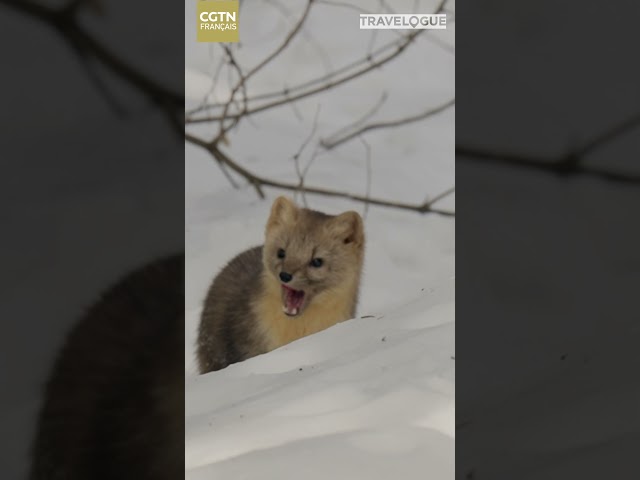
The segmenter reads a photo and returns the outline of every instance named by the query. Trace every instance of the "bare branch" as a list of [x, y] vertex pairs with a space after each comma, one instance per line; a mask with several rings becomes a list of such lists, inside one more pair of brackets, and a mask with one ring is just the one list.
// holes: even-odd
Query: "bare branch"
[[320, 110], [320, 104], [318, 104], [314, 118], [311, 131], [307, 137], [303, 142], [297, 152], [292, 157], [295, 165], [296, 173], [299, 179], [299, 187], [297, 192], [301, 193], [304, 205], [307, 206], [306, 196], [304, 190], [304, 184], [305, 176], [307, 169], [303, 172], [300, 168], [300, 157], [304, 150], [311, 140], [315, 134], [317, 127], [318, 118]]
[[[221, 167], [225, 167], [246, 180], [256, 191], [260, 197], [264, 198], [264, 187], [284, 189], [301, 194], [306, 206], [306, 193], [345, 198], [364, 203], [364, 216], [368, 213], [369, 205], [385, 206], [425, 213], [435, 213], [446, 216], [454, 216], [455, 212], [434, 208], [432, 203], [449, 193], [439, 194], [434, 200], [420, 204], [412, 204], [371, 197], [372, 170], [371, 165], [371, 148], [362, 135], [371, 130], [394, 127], [420, 120], [451, 105], [447, 104], [415, 116], [378, 124], [362, 125], [377, 112], [386, 99], [386, 92], [373, 108], [349, 127], [352, 134], [360, 139], [365, 149], [366, 173], [366, 192], [364, 196], [320, 187], [312, 187], [305, 184], [307, 174], [316, 157], [321, 153], [319, 143], [315, 148], [304, 170], [301, 165], [302, 156], [315, 135], [320, 107], [316, 111], [311, 132], [303, 141], [293, 158], [298, 181], [294, 183], [283, 182], [258, 175], [239, 164], [221, 150], [225, 134], [244, 118], [250, 119], [251, 115], [287, 104], [300, 116], [295, 107], [296, 101], [334, 88], [377, 69], [400, 55], [424, 31], [418, 30], [402, 36], [398, 39], [337, 70], [290, 88], [286, 87], [281, 91], [257, 95], [249, 98], [245, 95], [239, 105], [235, 96], [247, 83], [250, 77], [266, 66], [284, 50], [301, 30], [313, 2], [320, 3], [319, 0], [308, 0], [306, 8], [298, 22], [278, 48], [247, 73], [243, 73], [229, 48], [225, 49], [231, 65], [237, 72], [239, 79], [232, 89], [228, 101], [223, 104], [212, 104], [199, 110], [222, 109], [221, 113], [204, 117], [187, 119], [187, 123], [220, 121], [220, 132], [211, 140], [207, 141], [185, 132], [185, 140], [207, 150], [215, 159]], [[336, 144], [348, 141], [340, 136]], [[323, 2], [331, 5], [338, 2]], [[387, 4], [381, 2], [382, 9]], [[278, 4], [276, 0], [270, 2]]]
[[[291, 102], [287, 104], [290, 105], [291, 108], [294, 113], [294, 114], [299, 121], [303, 121], [304, 119], [303, 115], [302, 114], [298, 108], [296, 104], [296, 102], [292, 101]], [[285, 89], [286, 91], [286, 86]], [[246, 117], [249, 118], [251, 117]]]
[[277, 0], [265, 0], [265, 2], [275, 8], [283, 17], [288, 18], [291, 14], [292, 13], [290, 9], [281, 2]]
[[35, 18], [55, 29], [75, 52], [85, 52], [79, 57], [86, 61], [90, 56], [101, 63], [112, 72], [131, 85], [149, 100], [165, 111], [173, 127], [181, 126], [178, 131], [182, 131], [184, 108], [184, 95], [167, 88], [125, 61], [81, 27], [77, 14], [79, 7], [83, 5], [83, 1], [71, 0], [66, 6], [58, 8], [47, 7], [33, 2], [20, 0], [0, 0], [0, 4], [7, 6], [18, 12]]
[[348, 141], [359, 137], [365, 133], [374, 130], [385, 128], [392, 128], [423, 120], [447, 109], [455, 104], [455, 98], [443, 104], [419, 114], [391, 121], [373, 123], [360, 128], [354, 131], [348, 132], [354, 127], [352, 125], [333, 135], [327, 139], [322, 139], [321, 144], [324, 148], [329, 150]]
[[[246, 82], [253, 76], [277, 57], [290, 43], [302, 27], [309, 14], [313, 0], [308, 0], [304, 12], [296, 25], [288, 34], [282, 44], [274, 51], [253, 68], [245, 75], [241, 74], [240, 79], [231, 92], [222, 114], [219, 119], [220, 123], [220, 129], [218, 134], [218, 138], [222, 138], [230, 130], [237, 124], [242, 117], [248, 114], [247, 105], [246, 92], [242, 111], [233, 116], [228, 115], [229, 107], [233, 102], [236, 94], [240, 89], [245, 88]], [[225, 128], [224, 123], [228, 119], [233, 120], [229, 126]], [[235, 66], [240, 74], [241, 72], [240, 67], [236, 64]]]
[[313, 137], [317, 128], [317, 124], [320, 110], [322, 105], [318, 104], [314, 117], [313, 123], [312, 125], [312, 129], [307, 137], [301, 145], [299, 149], [293, 156], [294, 160], [299, 158], [302, 153]]
[[301, 17], [293, 29], [292, 28], [283, 42], [273, 53], [268, 56], [260, 63], [247, 73], [247, 79], [251, 77], [263, 68], [280, 54], [290, 43], [300, 30], [307, 19], [314, 0], [307, 0], [307, 4], [303, 12]]
[[441, 1], [435, 11], [435, 15], [436, 14], [442, 13], [445, 9], [447, 2], [447, 0], [441, 0]]
[[[212, 69], [211, 73], [211, 84], [208, 90], [204, 95], [200, 104], [190, 110], [186, 112], [187, 116], [195, 114], [207, 109], [207, 104], [210, 98], [213, 94], [218, 83], [222, 70], [225, 65], [225, 61], [221, 59], [217, 64], [215, 70]], [[209, 58], [213, 64], [213, 44], [209, 44]]]
[[609, 144], [617, 138], [640, 126], [640, 115], [638, 113], [605, 130], [583, 145], [560, 156], [547, 158], [479, 149], [458, 145], [456, 149], [456, 156], [467, 157], [495, 164], [529, 168], [562, 176], [584, 175], [596, 177], [611, 181], [625, 183], [640, 183], [640, 172], [617, 172], [599, 166], [585, 165], [584, 161], [586, 157], [605, 145]]
[[[341, 131], [349, 129], [350, 130], [354, 129], [358, 127], [364, 123], [369, 119], [375, 115], [384, 104], [388, 98], [388, 94], [385, 90], [379, 99], [373, 107], [358, 119], [350, 125], [341, 130]], [[329, 135], [329, 139], [336, 136], [337, 134]], [[324, 140], [320, 142], [322, 144]]]
[[[248, 103], [252, 105], [260, 101], [275, 100], [250, 108], [244, 115], [249, 115], [282, 105], [288, 102], [298, 100], [334, 87], [351, 80], [373, 69], [383, 65], [397, 56], [419, 35], [429, 31], [423, 30], [417, 30], [383, 46], [366, 56], [322, 76], [300, 84], [296, 86], [273, 92], [258, 94], [249, 98]], [[185, 123], [200, 123], [212, 121], [218, 121], [222, 118], [235, 118], [242, 115], [241, 113], [229, 114], [228, 107], [226, 113], [201, 117], [188, 117]], [[207, 110], [224, 109], [229, 102], [212, 104], [202, 107]], [[337, 2], [313, 0], [314, 3], [336, 4], [336, 6], [349, 6], [343, 2]], [[447, 0], [441, 0], [434, 13], [442, 12]], [[377, 60], [390, 49], [393, 53]], [[354, 69], [357, 72], [351, 73]], [[359, 8], [352, 5], [350, 7]]]
[[[367, 52], [369, 57], [370, 57], [376, 40], [378, 36], [379, 30], [373, 29], [371, 31], [371, 35], [368, 43]], [[385, 7], [384, 2], [378, 2], [379, 5], [376, 13], [382, 13]], [[396, 30], [390, 30], [386, 31], [389, 32], [402, 38], [401, 32]]]
[[[312, 46], [317, 52], [321, 60], [325, 67], [325, 71], [328, 72], [333, 68], [330, 57], [315, 37], [306, 30], [304, 29], [299, 32], [311, 47]], [[278, 0], [266, 0], [266, 3], [272, 6], [275, 10], [279, 12], [286, 21], [289, 21], [291, 14], [290, 10]], [[314, 0], [317, 5], [319, 0]]]
[[[225, 108], [226, 109], [234, 102], [235, 94], [238, 90], [241, 90], [243, 99], [242, 104], [241, 112], [246, 112], [247, 108], [247, 102], [246, 81], [248, 76], [244, 74], [241, 68], [235, 59], [233, 53], [228, 45], [223, 45], [223, 49], [227, 56], [229, 63], [236, 72], [239, 78], [238, 82], [232, 91], [228, 102]], [[238, 122], [241, 117], [238, 117], [226, 130], [224, 126], [224, 116], [220, 120], [220, 129], [219, 138], [223, 138], [229, 130], [233, 128]]]
[[432, 206], [432, 205], [455, 192], [455, 187], [451, 187], [429, 200], [428, 197], [425, 201], [424, 205]]
[[389, 13], [392, 14], [396, 14], [397, 12], [393, 9], [388, 4], [385, 0], [379, 0], [379, 2], [383, 10], [385, 10]]
[[[272, 180], [255, 174], [238, 164], [220, 150], [217, 143], [213, 142], [208, 142], [185, 132], [185, 139], [189, 142], [204, 148], [212, 154], [216, 160], [227, 165], [232, 170], [246, 179], [256, 190], [261, 199], [265, 197], [261, 187], [270, 187], [292, 191], [296, 191], [299, 187], [298, 184], [294, 184]], [[308, 193], [348, 199], [360, 202], [367, 202], [372, 205], [391, 207], [401, 209], [417, 212], [422, 214], [433, 213], [449, 217], [455, 217], [455, 212], [435, 208], [427, 203], [419, 205], [376, 198], [359, 195], [324, 188], [304, 186], [304, 191]]]
[[580, 164], [582, 157], [575, 157], [570, 154], [557, 158], [547, 158], [508, 153], [497, 151], [478, 149], [472, 147], [456, 146], [456, 161], [468, 159], [479, 160], [489, 163], [519, 167], [524, 167], [561, 176], [583, 175], [597, 177], [611, 181], [623, 183], [640, 183], [640, 173], [630, 172], [617, 172], [594, 166], [587, 166]]
[[[221, 118], [226, 118], [233, 119], [261, 112], [290, 102], [299, 100], [336, 87], [349, 81], [359, 77], [387, 63], [395, 58], [403, 52], [406, 48], [424, 30], [420, 30], [404, 36], [402, 40], [394, 42], [390, 45], [394, 47], [394, 51], [375, 61], [364, 60], [367, 65], [347, 74], [316, 87], [308, 89], [294, 95], [289, 95], [294, 89], [289, 89], [277, 94], [279, 98], [273, 101], [256, 107], [250, 108], [245, 112], [230, 114], [223, 112], [222, 116], [215, 116], [200, 118], [195, 118], [187, 119], [187, 123], [200, 123], [214, 121], [220, 121]], [[389, 49], [389, 45], [377, 51], [385, 51]], [[317, 80], [309, 83], [318, 84]], [[249, 98], [249, 102], [256, 99]], [[359, 65], [364, 61], [359, 61]]]
[[93, 83], [96, 88], [102, 95], [107, 103], [118, 117], [124, 117], [126, 111], [109, 89], [103, 79], [100, 77], [91, 63], [88, 53], [77, 45], [71, 45], [71, 48], [77, 56], [83, 69], [84, 69], [88, 77]]
[[368, 142], [364, 138], [360, 137], [359, 138], [365, 149], [366, 174], [366, 192], [365, 197], [366, 199], [363, 213], [363, 217], [365, 220], [368, 214], [371, 189], [372, 172], [371, 165], [371, 148]]
[[640, 113], [637, 113], [617, 124], [595, 136], [591, 141], [587, 142], [573, 153], [573, 156], [581, 157], [596, 150], [602, 146], [610, 142], [616, 138], [627, 133], [640, 125]]
[[428, 40], [440, 48], [448, 53], [453, 54], [455, 54], [455, 47], [443, 41], [438, 37], [431, 35], [426, 35], [428, 36], [423, 37]]
[[[400, 41], [396, 40], [389, 43], [381, 47], [371, 54], [350, 63], [336, 70], [293, 87], [285, 87], [284, 90], [273, 92], [258, 94], [249, 98], [249, 102], [255, 102], [261, 100], [265, 100], [287, 96], [306, 90], [316, 85], [325, 83], [335, 77], [350, 71], [364, 64], [370, 63], [372, 59], [377, 57], [389, 50], [393, 50], [398, 47], [404, 37]], [[215, 103], [203, 107], [203, 109], [223, 109], [226, 103]], [[189, 119], [190, 124], [201, 120], [200, 119]]]
[[368, 14], [373, 13], [358, 6], [345, 2], [329, 0], [315, 0], [316, 4], [321, 4], [329, 6], [346, 8], [352, 10], [356, 11], [363, 14]]

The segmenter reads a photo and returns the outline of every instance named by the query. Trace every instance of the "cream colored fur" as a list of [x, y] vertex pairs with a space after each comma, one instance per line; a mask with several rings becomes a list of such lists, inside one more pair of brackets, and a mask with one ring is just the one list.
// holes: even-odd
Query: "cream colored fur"
[[262, 279], [263, 291], [259, 298], [252, 304], [252, 310], [260, 325], [260, 330], [266, 341], [269, 350], [273, 350], [296, 340], [323, 330], [343, 321], [350, 319], [350, 313], [353, 306], [353, 300], [356, 293], [357, 285], [355, 280], [349, 285], [338, 286], [317, 295], [306, 308], [300, 316], [295, 318], [288, 317], [283, 311], [280, 283], [265, 273]]

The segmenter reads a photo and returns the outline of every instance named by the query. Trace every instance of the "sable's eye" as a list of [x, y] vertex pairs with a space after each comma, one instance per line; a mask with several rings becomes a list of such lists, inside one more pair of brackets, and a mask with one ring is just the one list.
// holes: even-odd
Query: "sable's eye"
[[281, 248], [277, 250], [277, 257], [281, 259], [285, 258], [285, 250]]
[[313, 258], [311, 262], [310, 261], [310, 265], [316, 268], [318, 268], [322, 266], [323, 264], [323, 260], [320, 258]]

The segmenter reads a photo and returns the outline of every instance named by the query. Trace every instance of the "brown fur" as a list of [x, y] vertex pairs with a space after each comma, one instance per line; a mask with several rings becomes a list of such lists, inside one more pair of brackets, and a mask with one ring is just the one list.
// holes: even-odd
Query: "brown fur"
[[[298, 207], [284, 196], [274, 201], [266, 227], [264, 245], [247, 250], [233, 259], [213, 281], [206, 298], [200, 323], [197, 350], [200, 373], [206, 373], [272, 350], [298, 339], [325, 329], [355, 316], [364, 254], [364, 229], [361, 217], [353, 211], [334, 216]], [[305, 302], [301, 312], [293, 318], [283, 313], [283, 294], [279, 274], [283, 271], [293, 274], [290, 287], [305, 291]], [[324, 264], [318, 268], [309, 265], [312, 258], [321, 258]], [[282, 259], [277, 256], [278, 249], [284, 249], [287, 255]]]
[[73, 329], [56, 363], [46, 388], [45, 401], [39, 417], [29, 480], [70, 480], [143, 479], [174, 480], [182, 477], [184, 465], [184, 383], [183, 355], [184, 335], [184, 256], [176, 256], [161, 260], [134, 273], [112, 288]]

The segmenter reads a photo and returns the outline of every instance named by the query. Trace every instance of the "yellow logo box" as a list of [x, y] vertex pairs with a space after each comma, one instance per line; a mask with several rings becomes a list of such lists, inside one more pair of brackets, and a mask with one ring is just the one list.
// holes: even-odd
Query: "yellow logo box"
[[225, 42], [233, 43], [239, 41], [239, 4], [238, 0], [199, 0], [197, 3], [197, 42]]

